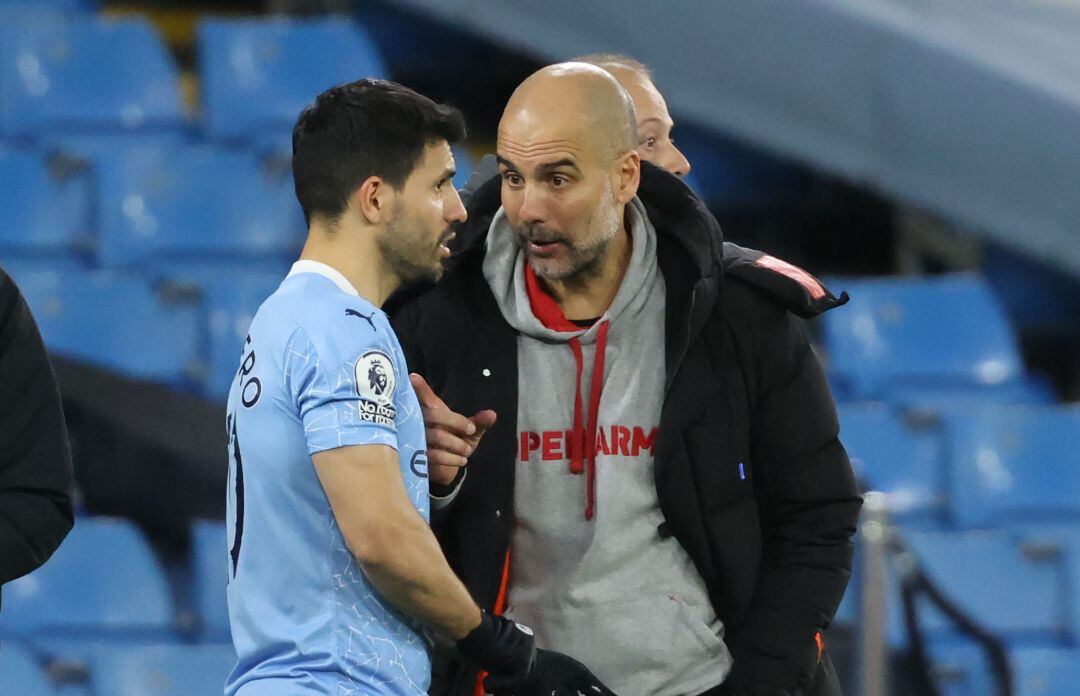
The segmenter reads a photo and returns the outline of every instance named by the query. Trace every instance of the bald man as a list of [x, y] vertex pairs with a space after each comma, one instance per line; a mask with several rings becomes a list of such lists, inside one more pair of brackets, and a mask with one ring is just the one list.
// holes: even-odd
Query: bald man
[[652, 163], [680, 177], [685, 177], [691, 171], [691, 163], [676, 145], [672, 135], [675, 124], [670, 114], [666, 101], [654, 82], [649, 68], [639, 61], [626, 55], [601, 53], [582, 56], [572, 60], [601, 67], [611, 73], [627, 91], [633, 102], [636, 113], [635, 127], [637, 134], [636, 149], [641, 159]]
[[[497, 151], [500, 173], [470, 196], [468, 220], [459, 235], [471, 240], [437, 286], [395, 311], [394, 322], [414, 377], [432, 448], [449, 456], [429, 462], [436, 533], [450, 562], [481, 606], [534, 627], [538, 644], [576, 655], [618, 694], [783, 694], [838, 693], [821, 637], [842, 596], [850, 570], [852, 536], [860, 502], [824, 376], [791, 310], [813, 315], [839, 303], [830, 293], [807, 292], [790, 306], [749, 279], [724, 273], [721, 230], [679, 178], [641, 161], [632, 98], [610, 73], [590, 64], [566, 63], [539, 70], [515, 90], [499, 125]], [[433, 693], [472, 694], [476, 677], [466, 664], [450, 664], [436, 670]], [[473, 413], [476, 426], [492, 426], [483, 438], [455, 430], [450, 415]]]

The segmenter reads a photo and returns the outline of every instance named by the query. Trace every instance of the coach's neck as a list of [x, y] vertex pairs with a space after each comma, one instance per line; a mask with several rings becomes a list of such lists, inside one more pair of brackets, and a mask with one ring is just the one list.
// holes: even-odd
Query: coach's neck
[[384, 260], [377, 240], [378, 230], [372, 225], [360, 223], [355, 216], [344, 215], [336, 221], [330, 221], [317, 217], [313, 218], [309, 226], [307, 240], [299, 258], [324, 263], [341, 273], [365, 300], [380, 308], [386, 300], [400, 285], [400, 278], [390, 270]]

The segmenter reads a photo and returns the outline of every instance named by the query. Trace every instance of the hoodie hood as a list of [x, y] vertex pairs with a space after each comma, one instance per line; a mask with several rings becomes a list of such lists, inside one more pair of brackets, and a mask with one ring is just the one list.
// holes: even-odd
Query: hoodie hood
[[566, 342], [575, 338], [587, 345], [593, 343], [603, 322], [614, 322], [625, 313], [638, 311], [658, 273], [656, 258], [656, 233], [646, 216], [642, 203], [636, 198], [625, 207], [631, 242], [630, 259], [619, 288], [610, 306], [592, 327], [577, 327], [568, 322], [548, 295], [542, 290], [525, 262], [525, 254], [501, 207], [496, 212], [491, 221], [487, 235], [483, 272], [504, 317], [511, 326], [523, 334], [549, 342]]

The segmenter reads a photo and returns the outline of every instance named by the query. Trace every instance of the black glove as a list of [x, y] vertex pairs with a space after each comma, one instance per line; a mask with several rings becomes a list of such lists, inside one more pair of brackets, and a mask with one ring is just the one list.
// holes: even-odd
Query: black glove
[[558, 652], [537, 649], [533, 669], [525, 676], [513, 676], [490, 674], [484, 681], [485, 692], [499, 696], [617, 696], [591, 673], [585, 665], [570, 657]]
[[481, 623], [466, 636], [457, 642], [457, 649], [465, 658], [482, 669], [494, 674], [523, 675], [529, 673], [533, 668], [536, 656], [535, 640], [531, 629], [500, 616], [494, 616], [484, 611], [482, 615]]
[[576, 696], [579, 692], [585, 696], [616, 696], [581, 663], [560, 653], [537, 649], [532, 631], [527, 627], [500, 616], [493, 616], [484, 611], [480, 625], [457, 643], [458, 650], [468, 660], [489, 673], [484, 683], [485, 691], [502, 696]]

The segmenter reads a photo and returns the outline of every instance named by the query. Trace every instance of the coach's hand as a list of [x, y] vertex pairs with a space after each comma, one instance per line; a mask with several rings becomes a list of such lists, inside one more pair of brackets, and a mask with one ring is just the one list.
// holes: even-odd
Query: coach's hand
[[466, 417], [451, 410], [435, 393], [423, 377], [415, 373], [410, 373], [410, 380], [419, 400], [424, 419], [427, 444], [428, 470], [430, 481], [446, 486], [453, 482], [461, 468], [465, 466], [485, 433], [494, 425], [497, 415], [494, 410], [482, 410], [470, 417]]
[[531, 630], [509, 619], [483, 612], [480, 625], [456, 643], [460, 653], [471, 662], [489, 673], [484, 682], [485, 692], [501, 696], [616, 696], [582, 664], [561, 653], [537, 649]]
[[557, 652], [537, 649], [533, 669], [526, 675], [517, 677], [491, 674], [484, 681], [485, 692], [500, 696], [617, 696], [591, 673], [585, 665], [566, 655]]

